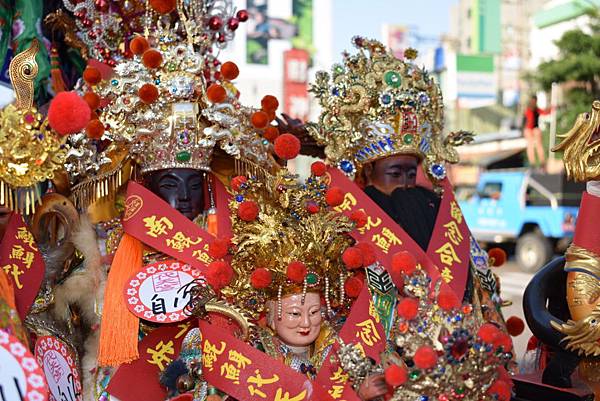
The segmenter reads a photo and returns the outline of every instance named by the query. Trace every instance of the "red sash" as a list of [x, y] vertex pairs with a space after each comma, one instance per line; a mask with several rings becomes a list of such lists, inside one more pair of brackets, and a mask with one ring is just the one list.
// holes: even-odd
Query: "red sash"
[[37, 247], [33, 236], [29, 231], [23, 219], [20, 214], [13, 212], [10, 219], [0, 246], [0, 266], [12, 280], [15, 293], [17, 311], [23, 322], [39, 291], [45, 272], [45, 265], [42, 257]]
[[595, 254], [600, 255], [600, 230], [595, 224], [600, 212], [600, 197], [592, 195], [585, 191], [584, 190], [577, 219], [573, 244], [584, 248], [595, 253]]
[[214, 177], [212, 179], [213, 186], [215, 193], [215, 200], [217, 212], [218, 230], [218, 236], [224, 238], [232, 236], [232, 231], [230, 215], [229, 204], [231, 197], [223, 183], [218, 178]]
[[201, 270], [212, 261], [207, 252], [208, 244], [214, 237], [184, 216], [159, 197], [141, 185], [131, 181], [128, 185], [125, 203], [126, 208], [123, 218], [123, 227], [125, 231], [145, 244], [180, 261], [187, 263]]
[[445, 282], [448, 283], [461, 299], [464, 294], [467, 280], [470, 261], [470, 232], [466, 224], [459, 206], [455, 198], [451, 184], [447, 178], [442, 183], [444, 191], [436, 220], [435, 227], [428, 247], [427, 254], [441, 269], [440, 273]]

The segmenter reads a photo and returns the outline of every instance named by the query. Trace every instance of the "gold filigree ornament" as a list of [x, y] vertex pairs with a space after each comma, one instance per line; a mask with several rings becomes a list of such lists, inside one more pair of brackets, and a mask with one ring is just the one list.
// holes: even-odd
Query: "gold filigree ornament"
[[354, 55], [344, 54], [344, 64], [334, 64], [331, 74], [324, 71], [318, 72], [310, 90], [315, 94], [323, 110], [317, 124], [308, 124], [309, 133], [325, 148], [325, 153], [329, 163], [338, 167], [348, 175], [355, 174], [363, 165], [384, 157], [401, 154], [415, 155], [423, 160], [423, 167], [430, 178], [437, 180], [445, 178], [446, 172], [444, 163], [458, 163], [458, 155], [454, 147], [472, 140], [472, 134], [462, 131], [443, 137], [443, 101], [440, 89], [428, 72], [415, 64], [416, 50], [408, 49], [403, 60], [398, 59], [378, 41], [354, 36], [353, 43], [360, 51]]
[[37, 110], [33, 105], [34, 94], [33, 85], [38, 69], [35, 59], [40, 44], [34, 40], [30, 48], [14, 57], [9, 68], [10, 77], [16, 94], [16, 102], [5, 107], [0, 113], [0, 204], [17, 211], [27, 214], [34, 212], [36, 204], [40, 202], [41, 192], [39, 183], [53, 178], [56, 171], [62, 167], [66, 153], [65, 139], [53, 132], [47, 121]]

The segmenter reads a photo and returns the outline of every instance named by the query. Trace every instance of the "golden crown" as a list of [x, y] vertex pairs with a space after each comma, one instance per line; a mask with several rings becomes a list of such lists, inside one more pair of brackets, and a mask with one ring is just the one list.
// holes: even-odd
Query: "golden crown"
[[378, 41], [355, 37], [352, 42], [360, 51], [354, 55], [344, 54], [344, 63], [333, 65], [332, 74], [322, 71], [317, 73], [316, 80], [311, 89], [319, 101], [322, 108], [318, 124], [308, 124], [309, 131], [320, 145], [325, 145], [325, 153], [330, 164], [338, 166], [348, 175], [354, 174], [362, 165], [384, 157], [399, 154], [411, 154], [425, 160], [426, 170], [432, 177], [440, 179], [446, 176], [443, 162], [458, 162], [458, 155], [451, 147], [456, 144], [445, 140], [442, 136], [443, 124], [443, 100], [439, 87], [427, 71], [415, 65], [413, 61], [417, 52], [411, 48], [406, 51], [404, 60], [397, 59]]

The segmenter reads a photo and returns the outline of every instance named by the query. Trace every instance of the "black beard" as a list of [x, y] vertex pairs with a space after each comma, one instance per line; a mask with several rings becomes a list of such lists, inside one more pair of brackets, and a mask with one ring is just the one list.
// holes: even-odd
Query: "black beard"
[[420, 187], [408, 188], [404, 189], [400, 188], [395, 189], [391, 195], [387, 195], [372, 186], [365, 187], [365, 193], [387, 213], [396, 223], [400, 225], [421, 248], [426, 251], [430, 241], [434, 228], [440, 204], [440, 198], [434, 193], [426, 188]]

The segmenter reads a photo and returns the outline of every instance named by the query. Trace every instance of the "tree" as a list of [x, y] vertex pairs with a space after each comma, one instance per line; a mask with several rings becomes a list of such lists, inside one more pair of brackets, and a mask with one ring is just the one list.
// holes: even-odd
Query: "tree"
[[600, 9], [595, 9], [588, 12], [590, 20], [588, 30], [576, 29], [565, 32], [555, 43], [559, 50], [559, 55], [557, 59], [548, 61], [539, 65], [535, 78], [545, 91], [550, 89], [553, 82], [564, 84], [565, 105], [557, 110], [557, 124], [558, 132], [565, 132], [571, 128], [578, 114], [589, 110], [593, 100], [600, 99]]

